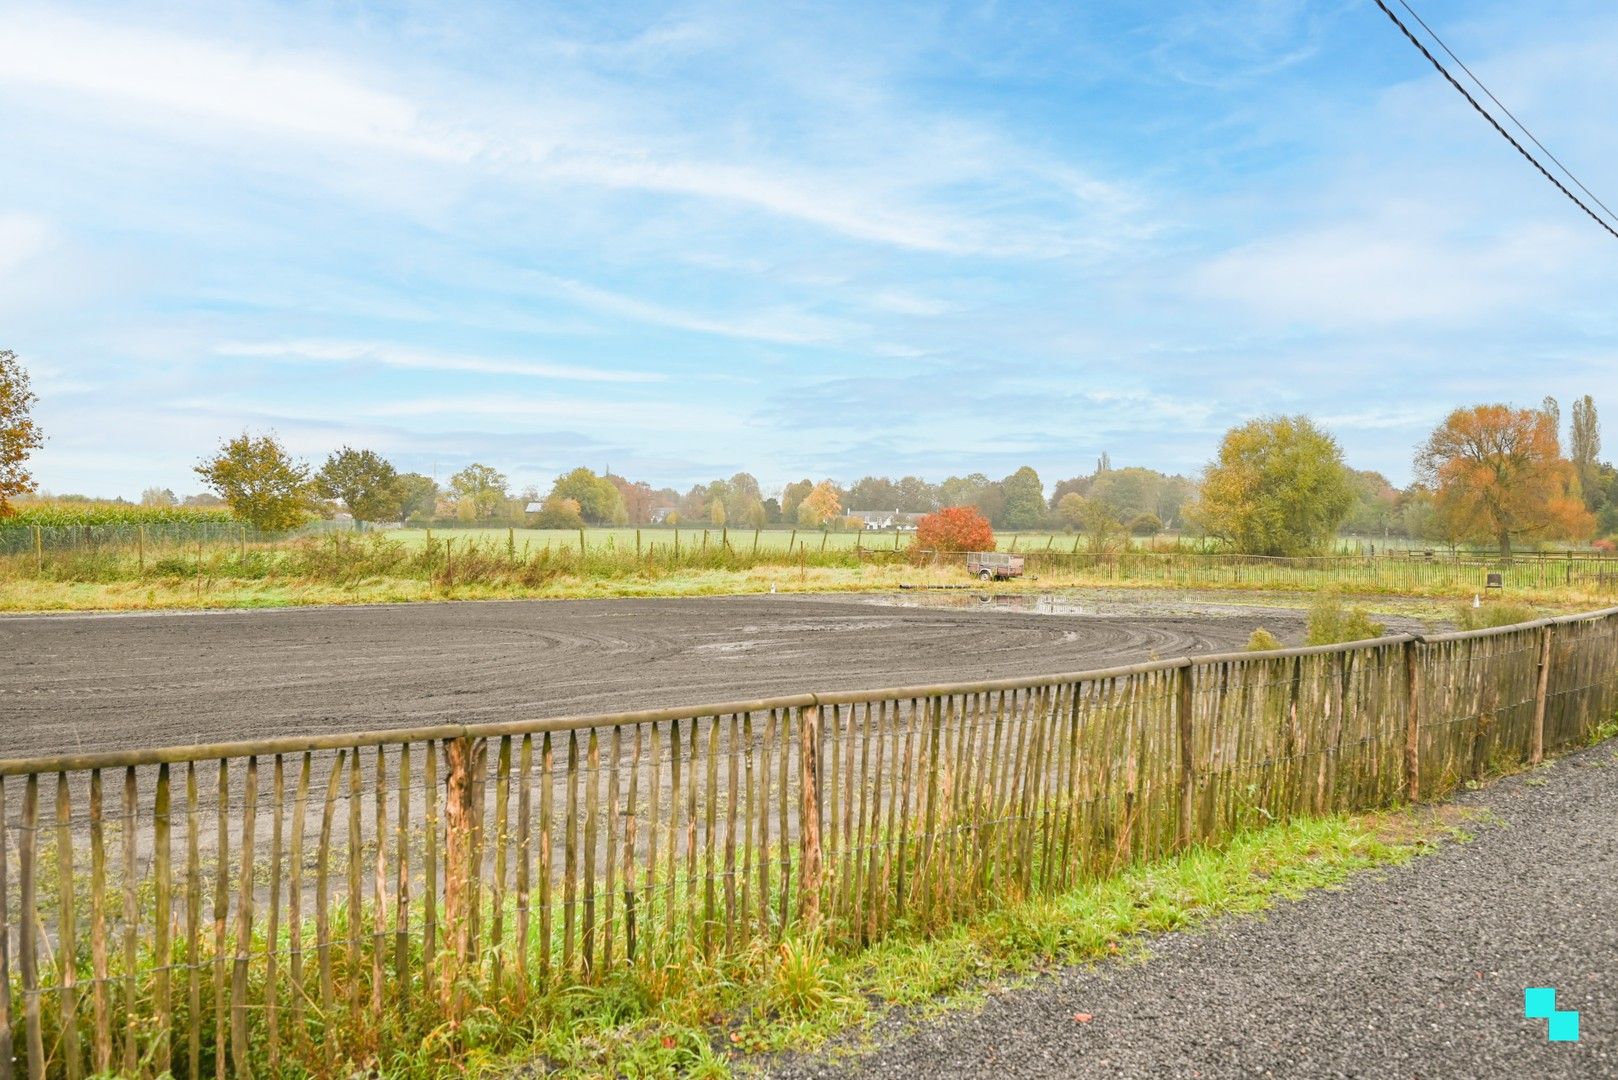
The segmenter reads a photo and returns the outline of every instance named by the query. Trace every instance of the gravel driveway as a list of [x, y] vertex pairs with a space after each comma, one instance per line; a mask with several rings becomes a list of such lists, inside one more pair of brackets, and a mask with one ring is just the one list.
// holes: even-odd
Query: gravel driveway
[[[1490, 812], [1470, 827], [1476, 837], [1393, 869], [1361, 875], [1339, 890], [1316, 892], [1257, 917], [1227, 918], [1200, 931], [1164, 935], [1143, 964], [1067, 970], [1026, 987], [995, 994], [981, 1010], [877, 1034], [884, 1048], [859, 1061], [808, 1058], [781, 1064], [772, 1075], [783, 1077], [1218, 1077], [1513, 1078], [1618, 1076], [1618, 743], [1609, 743], [1464, 795], [1456, 801]], [[1556, 987], [1558, 1008], [1580, 1011], [1581, 1041], [1549, 1043], [1545, 1021], [1523, 1019], [1523, 990], [1531, 985]]]

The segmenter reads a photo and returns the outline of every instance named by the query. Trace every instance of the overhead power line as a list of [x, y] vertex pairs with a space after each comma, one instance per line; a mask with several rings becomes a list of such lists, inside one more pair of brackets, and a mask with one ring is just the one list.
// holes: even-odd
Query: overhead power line
[[[1444, 66], [1383, 0], [1374, 0], [1377, 5], [1404, 35], [1446, 80], [1506, 141], [1542, 175], [1607, 233], [1618, 239], [1618, 230], [1582, 200], [1554, 175], [1499, 122]], [[1547, 156], [1565, 171], [1574, 184], [1589, 194], [1588, 190], [1509, 112], [1443, 43], [1433, 34], [1440, 45], [1478, 84]], [[1432, 33], [1404, 0], [1398, 0], [1423, 27]], [[1591, 199], [1606, 210], [1604, 203], [1590, 194]]]
[[1513, 123], [1530, 140], [1587, 196], [1605, 211], [1609, 217], [1618, 220], [1618, 216], [1572, 173], [1570, 169], [1533, 134], [1521, 121], [1454, 52], [1444, 41], [1405, 0], [1400, 0], [1400, 4], [1440, 47], [1505, 114]]

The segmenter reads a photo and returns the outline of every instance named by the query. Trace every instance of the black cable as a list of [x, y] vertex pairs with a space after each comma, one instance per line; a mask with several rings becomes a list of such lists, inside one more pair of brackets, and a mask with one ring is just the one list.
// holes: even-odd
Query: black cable
[[1450, 48], [1447, 44], [1422, 18], [1406, 0], [1399, 0], [1400, 4], [1448, 55], [1511, 120], [1570, 180], [1612, 218], [1618, 221], [1618, 216], [1569, 170], [1515, 115]]
[[1376, 4], [1443, 77], [1453, 86], [1480, 115], [1552, 184], [1609, 234], [1618, 240], [1618, 231], [1582, 201], [1559, 180], [1553, 175], [1500, 124], [1449, 72], [1440, 62], [1397, 16], [1383, 0], [1375, 0]]

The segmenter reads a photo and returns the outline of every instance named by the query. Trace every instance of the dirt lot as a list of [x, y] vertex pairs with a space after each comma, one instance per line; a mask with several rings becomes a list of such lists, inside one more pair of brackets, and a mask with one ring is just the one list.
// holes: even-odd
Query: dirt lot
[[1075, 616], [1049, 601], [1024, 611], [960, 594], [920, 598], [921, 606], [897, 606], [911, 598], [763, 596], [658, 600], [499, 602], [163, 615], [17, 617], [0, 619], [0, 757], [466, 721], [481, 721], [717, 702], [772, 695], [1074, 671], [1136, 660], [1239, 648], [1257, 624], [1294, 643], [1301, 636], [1302, 615], [1288, 611], [1181, 605], [1162, 615], [1164, 597], [1114, 603]]

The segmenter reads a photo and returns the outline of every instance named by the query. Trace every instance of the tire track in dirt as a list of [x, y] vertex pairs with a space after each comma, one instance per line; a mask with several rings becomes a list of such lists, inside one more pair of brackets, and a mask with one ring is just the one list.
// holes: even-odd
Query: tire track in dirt
[[1221, 615], [1154, 615], [1148, 597], [1137, 615], [1055, 615], [972, 607], [946, 608], [880, 606], [860, 597], [747, 596], [675, 599], [466, 603], [95, 617], [49, 616], [0, 618], [0, 756], [9, 757], [454, 722], [475, 722], [698, 704], [785, 694], [1056, 673], [1160, 657], [1239, 648], [1260, 623], [1290, 642], [1301, 634], [1301, 615], [1267, 608]]

